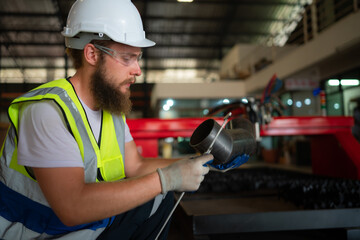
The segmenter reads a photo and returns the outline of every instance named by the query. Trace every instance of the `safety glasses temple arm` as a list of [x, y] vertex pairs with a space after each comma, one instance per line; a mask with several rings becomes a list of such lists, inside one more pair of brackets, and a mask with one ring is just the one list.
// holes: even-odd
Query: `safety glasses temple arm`
[[115, 50], [109, 48], [96, 44], [94, 44], [95, 47], [104, 52], [107, 54], [108, 54], [113, 57], [115, 57], [116, 53]]

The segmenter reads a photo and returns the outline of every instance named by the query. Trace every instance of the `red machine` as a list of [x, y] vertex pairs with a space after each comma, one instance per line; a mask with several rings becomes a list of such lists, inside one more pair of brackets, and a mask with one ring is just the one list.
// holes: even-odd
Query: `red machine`
[[301, 135], [305, 135], [310, 136], [311, 146], [312, 169], [314, 174], [336, 177], [355, 179], [360, 179], [360, 143], [352, 136], [351, 129], [354, 124], [354, 119], [350, 117], [275, 117], [270, 123], [261, 129], [261, 136], [278, 136]]
[[[159, 149], [158, 140], [160, 139], [170, 137], [190, 137], [195, 129], [206, 119], [202, 118], [193, 118], [171, 119], [166, 120], [149, 118], [150, 119], [128, 119], [127, 123], [130, 129], [132, 135], [138, 147], [139, 152], [145, 157], [158, 157], [158, 147]], [[219, 118], [219, 120], [221, 123], [223, 119]]]
[[[270, 123], [262, 127], [260, 132], [262, 136], [284, 136], [305, 135], [310, 136], [311, 142], [311, 150], [312, 168], [314, 174], [353, 179], [360, 179], [360, 144], [353, 136], [351, 132], [354, 121], [352, 117], [275, 117]], [[158, 140], [163, 138], [172, 137], [190, 137], [195, 129], [206, 119], [202, 118], [184, 118], [182, 119], [171, 119], [167, 120], [155, 119], [128, 119], [127, 121], [135, 141], [140, 151], [144, 157], [158, 157]], [[221, 124], [223, 119], [218, 117], [217, 121]]]

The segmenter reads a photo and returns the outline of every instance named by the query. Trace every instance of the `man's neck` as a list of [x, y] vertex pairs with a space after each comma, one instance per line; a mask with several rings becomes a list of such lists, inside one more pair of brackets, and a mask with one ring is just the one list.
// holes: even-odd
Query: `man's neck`
[[95, 101], [92, 94], [90, 86], [90, 74], [89, 74], [85, 71], [82, 69], [78, 69], [74, 76], [70, 78], [70, 81], [74, 87], [76, 93], [83, 103], [87, 105], [90, 109], [95, 111], [99, 110], [96, 106]]

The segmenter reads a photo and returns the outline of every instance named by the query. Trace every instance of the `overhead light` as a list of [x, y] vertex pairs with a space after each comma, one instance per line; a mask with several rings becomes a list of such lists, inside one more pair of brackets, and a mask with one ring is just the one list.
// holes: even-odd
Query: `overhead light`
[[311, 99], [310, 98], [306, 98], [304, 101], [305, 105], [310, 105], [311, 103]]
[[166, 102], [166, 105], [169, 105], [171, 108], [174, 104], [174, 100], [170, 99], [169, 98]]
[[307, 5], [305, 4], [310, 5], [313, 3], [313, 0], [300, 0], [300, 3], [303, 5]]
[[167, 143], [171, 143], [174, 142], [174, 138], [170, 137], [168, 137], [163, 140]]
[[341, 82], [337, 79], [329, 79], [328, 82], [329, 86], [338, 86], [340, 83]]
[[165, 104], [164, 106], [163, 104], [163, 110], [165, 111], [169, 111], [170, 110], [170, 106]]
[[193, 0], [176, 0], [179, 2], [193, 2]]
[[359, 80], [357, 79], [341, 79], [340, 84], [344, 86], [358, 86], [359, 84]]
[[329, 79], [328, 82], [329, 85], [332, 86], [340, 86], [338, 85], [347, 86], [356, 86], [360, 85], [360, 81], [357, 79], [344, 79], [338, 80], [340, 79]]
[[229, 104], [230, 103], [229, 99], [223, 99], [223, 103], [225, 104]]
[[172, 106], [174, 105], [174, 100], [173, 99], [169, 99], [165, 102], [167, 103], [163, 105], [163, 110], [165, 111], [169, 111]]

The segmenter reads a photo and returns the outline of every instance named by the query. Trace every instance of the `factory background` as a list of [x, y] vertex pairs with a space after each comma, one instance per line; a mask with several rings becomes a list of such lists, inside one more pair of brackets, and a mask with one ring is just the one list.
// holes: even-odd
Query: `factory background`
[[[195, 0], [191, 1], [161, 0], [132, 0], [141, 14], [147, 38], [156, 42], [155, 47], [144, 49], [141, 62], [142, 74], [131, 88], [133, 109], [127, 118], [140, 152], [151, 157], [179, 157], [196, 152], [189, 146], [189, 138], [193, 130], [205, 119], [212, 118], [220, 121], [230, 111], [234, 116], [248, 119], [258, 126], [257, 151], [240, 170], [221, 175], [213, 172], [197, 194], [190, 194], [184, 198], [174, 218], [177, 228], [172, 229], [169, 239], [258, 239], [268, 236], [278, 239], [359, 239], [360, 169], [359, 142], [354, 133], [354, 110], [360, 106], [360, 1], [356, 0]], [[0, 0], [0, 136], [1, 144], [8, 126], [7, 109], [12, 100], [40, 84], [75, 74], [72, 64], [65, 54], [64, 40], [60, 33], [65, 25], [68, 11], [75, 0]], [[149, 132], [153, 134], [153, 140], [148, 137]]]

